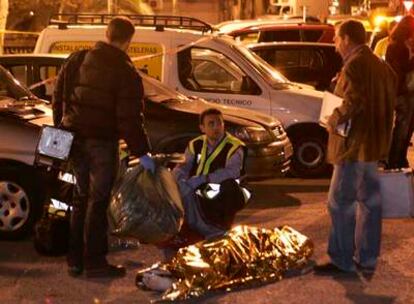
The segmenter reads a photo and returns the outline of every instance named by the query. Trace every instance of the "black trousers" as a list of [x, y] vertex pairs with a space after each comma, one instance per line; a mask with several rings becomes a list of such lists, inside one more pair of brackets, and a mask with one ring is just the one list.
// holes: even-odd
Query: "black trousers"
[[208, 199], [203, 197], [199, 197], [200, 201], [200, 205], [201, 209], [206, 221], [226, 230], [228, 230], [232, 225], [237, 212], [244, 208], [245, 204], [244, 197], [241, 189], [239, 185], [236, 181], [232, 179], [228, 179], [221, 183], [220, 193], [216, 197], [212, 199]]
[[73, 145], [71, 153], [71, 165], [77, 182], [74, 191], [73, 203], [71, 215], [70, 231], [69, 252], [67, 258], [68, 266], [83, 266], [87, 269], [101, 267], [107, 264], [106, 257], [108, 250], [108, 243], [107, 232], [108, 228], [107, 213], [111, 190], [116, 176], [116, 172], [119, 160], [118, 149], [118, 142], [95, 139], [76, 139]]
[[395, 111], [395, 122], [392, 135], [392, 139], [388, 161], [388, 168], [392, 169], [409, 167], [409, 165], [407, 157], [407, 153], [411, 138], [414, 128], [414, 92], [409, 93], [398, 97], [396, 106]]

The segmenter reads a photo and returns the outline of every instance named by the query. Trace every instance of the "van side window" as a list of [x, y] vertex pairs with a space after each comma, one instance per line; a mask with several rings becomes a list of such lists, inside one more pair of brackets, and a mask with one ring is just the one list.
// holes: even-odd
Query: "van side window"
[[[194, 47], [185, 50], [178, 53], [178, 70], [180, 82], [186, 89], [201, 92], [209, 92], [229, 94], [240, 94], [257, 95], [261, 93], [260, 89], [254, 81], [249, 77], [231, 60], [223, 54], [212, 50]], [[191, 57], [191, 61], [187, 60]]]

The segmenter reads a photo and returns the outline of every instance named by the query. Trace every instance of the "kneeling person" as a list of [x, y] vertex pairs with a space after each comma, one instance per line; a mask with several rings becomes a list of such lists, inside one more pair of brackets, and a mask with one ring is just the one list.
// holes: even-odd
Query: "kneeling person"
[[243, 208], [247, 200], [245, 190], [239, 186], [237, 179], [244, 174], [244, 160], [246, 149], [244, 142], [225, 132], [223, 114], [217, 109], [211, 108], [201, 113], [200, 118], [200, 129], [204, 134], [190, 141], [185, 152], [185, 162], [176, 167], [173, 172], [179, 186], [185, 209], [185, 223], [188, 227], [206, 238], [217, 236], [226, 232], [232, 225], [236, 212]]

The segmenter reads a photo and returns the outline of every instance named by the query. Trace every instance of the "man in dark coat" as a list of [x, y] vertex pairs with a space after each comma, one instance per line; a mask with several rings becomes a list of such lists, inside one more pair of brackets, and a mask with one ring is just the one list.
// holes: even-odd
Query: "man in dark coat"
[[398, 78], [398, 88], [395, 112], [395, 120], [389, 157], [388, 159], [387, 168], [392, 169], [409, 167], [407, 156], [408, 149], [414, 129], [414, 94], [412, 85], [407, 85], [409, 77], [414, 71], [413, 62], [411, 58], [410, 44], [414, 39], [414, 17], [408, 14], [399, 22], [391, 33], [390, 42], [387, 48], [385, 57], [387, 61], [396, 73]]
[[73, 276], [80, 275], [85, 268], [87, 277], [116, 277], [125, 275], [125, 267], [108, 264], [106, 257], [108, 251], [107, 236], [108, 225], [106, 213], [118, 163], [118, 139], [124, 139], [133, 155], [140, 158], [141, 164], [147, 169], [154, 170], [154, 164], [147, 152], [151, 149], [143, 123], [143, 88], [142, 81], [126, 52], [135, 30], [131, 21], [126, 18], [115, 18], [109, 23], [106, 34], [107, 42], [98, 42], [91, 51], [82, 51], [72, 54], [64, 65], [59, 75], [54, 95], [53, 107], [55, 125], [60, 125], [75, 132], [75, 139], [71, 153], [71, 163], [77, 183], [75, 189], [73, 205], [71, 216], [70, 241], [68, 257], [69, 274]]
[[[377, 166], [378, 161], [387, 159], [391, 138], [394, 105], [397, 88], [397, 81], [396, 76], [391, 67], [376, 56], [372, 52], [365, 44], [365, 31], [363, 26], [360, 22], [353, 20], [347, 20], [337, 28], [335, 39], [336, 48], [344, 60], [344, 65], [339, 77], [335, 90], [335, 94], [343, 98], [342, 105], [334, 110], [328, 121], [329, 140], [328, 145], [328, 161], [334, 165], [334, 170], [329, 191], [328, 206], [331, 217], [332, 225], [328, 249], [329, 263], [315, 266], [315, 274], [352, 273], [359, 269], [366, 271], [371, 271], [375, 269], [380, 250], [381, 232], [381, 204], [380, 187]], [[336, 130], [340, 124], [347, 124], [349, 129], [347, 137], [339, 135]], [[356, 218], [356, 209], [358, 205], [360, 215]]]

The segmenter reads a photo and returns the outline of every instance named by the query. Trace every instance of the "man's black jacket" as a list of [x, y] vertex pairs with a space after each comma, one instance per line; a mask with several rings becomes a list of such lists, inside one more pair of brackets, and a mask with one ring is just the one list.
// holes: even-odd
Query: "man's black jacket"
[[93, 49], [87, 52], [83, 51], [73, 53], [64, 64], [59, 74], [53, 98], [54, 123], [65, 127], [75, 132], [76, 136], [87, 138], [95, 138], [111, 140], [125, 139], [132, 154], [138, 157], [150, 151], [150, 146], [144, 126], [143, 107], [143, 87], [141, 78], [135, 69], [128, 55], [119, 49], [103, 42], [98, 42]]

